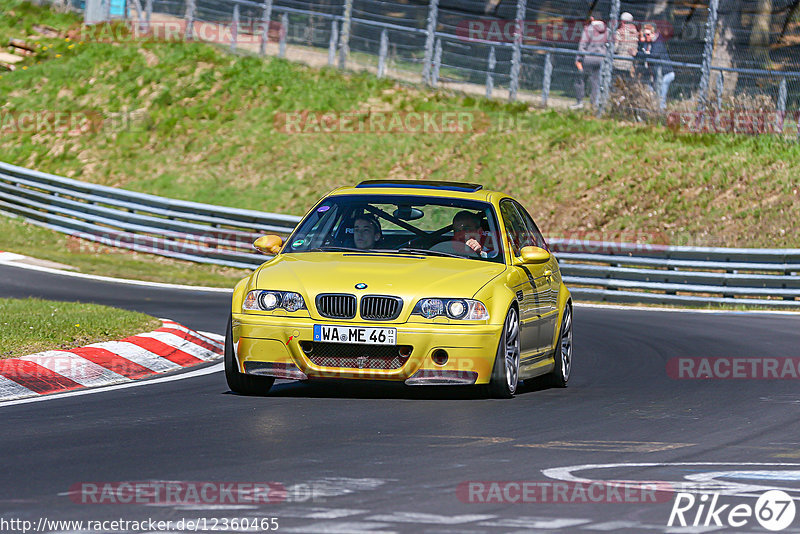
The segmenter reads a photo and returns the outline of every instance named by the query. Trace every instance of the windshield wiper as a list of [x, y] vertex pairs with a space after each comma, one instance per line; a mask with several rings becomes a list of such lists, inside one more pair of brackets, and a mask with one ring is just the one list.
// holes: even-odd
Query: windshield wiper
[[420, 254], [434, 256], [448, 257], [459, 258], [464, 258], [464, 256], [446, 252], [435, 250], [422, 249], [414, 248], [401, 248], [396, 251], [403, 253], [407, 253]]

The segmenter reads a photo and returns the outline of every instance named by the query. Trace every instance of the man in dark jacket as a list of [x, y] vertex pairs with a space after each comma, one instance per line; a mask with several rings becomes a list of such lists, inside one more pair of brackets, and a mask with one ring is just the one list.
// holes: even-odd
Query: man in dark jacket
[[[641, 63], [643, 78], [658, 95], [660, 108], [664, 110], [666, 103], [666, 98], [669, 87], [675, 76], [672, 66], [668, 63], [662, 63], [670, 61], [664, 40], [656, 30], [655, 26], [651, 24], [644, 24], [637, 57]], [[657, 84], [657, 67], [661, 68], [662, 77], [660, 85]]]
[[571, 109], [579, 109], [583, 107], [583, 99], [585, 95], [585, 78], [588, 74], [591, 86], [591, 103], [595, 107], [598, 103], [600, 84], [600, 72], [606, 50], [606, 45], [609, 40], [609, 36], [604, 21], [590, 19], [590, 24], [584, 27], [579, 44], [575, 64], [578, 71], [578, 75], [575, 81], [576, 103]]

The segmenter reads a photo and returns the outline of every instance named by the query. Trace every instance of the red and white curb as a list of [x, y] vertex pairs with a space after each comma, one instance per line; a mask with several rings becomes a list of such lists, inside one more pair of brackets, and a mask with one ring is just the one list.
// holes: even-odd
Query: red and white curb
[[123, 383], [220, 359], [223, 354], [224, 345], [221, 336], [197, 332], [170, 320], [162, 319], [163, 326], [152, 332], [135, 335], [122, 340], [98, 343], [65, 351], [55, 350], [38, 353], [18, 358], [0, 360], [0, 402], [10, 400], [83, 388]]

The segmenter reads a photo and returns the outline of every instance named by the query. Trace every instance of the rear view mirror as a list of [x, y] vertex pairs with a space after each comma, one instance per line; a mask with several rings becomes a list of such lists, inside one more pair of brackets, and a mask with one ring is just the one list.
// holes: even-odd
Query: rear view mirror
[[414, 208], [410, 206], [400, 206], [393, 212], [393, 216], [398, 219], [406, 221], [411, 221], [419, 219], [424, 216], [424, 212], [418, 208]]
[[521, 249], [520, 254], [523, 264], [538, 264], [545, 263], [550, 260], [551, 256], [550, 252], [542, 248], [534, 246], [526, 246]]
[[276, 255], [280, 252], [283, 242], [281, 237], [277, 235], [266, 235], [259, 238], [254, 242], [253, 246], [262, 253], [272, 255]]

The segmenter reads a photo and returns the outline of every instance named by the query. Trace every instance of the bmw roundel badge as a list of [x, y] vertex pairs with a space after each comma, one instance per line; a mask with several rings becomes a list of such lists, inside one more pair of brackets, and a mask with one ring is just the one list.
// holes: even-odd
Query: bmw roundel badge
[[357, 289], [362, 290], [367, 288], [367, 284], [363, 283], [359, 283], [355, 285], [356, 290]]

